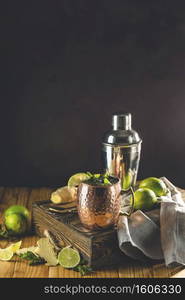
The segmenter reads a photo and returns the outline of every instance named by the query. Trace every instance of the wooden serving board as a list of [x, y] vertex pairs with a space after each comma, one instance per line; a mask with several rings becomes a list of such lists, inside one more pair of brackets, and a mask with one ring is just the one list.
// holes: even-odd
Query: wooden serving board
[[56, 244], [60, 247], [70, 245], [78, 249], [82, 256], [88, 263], [88, 265], [94, 269], [105, 266], [112, 265], [119, 263], [121, 258], [123, 261], [124, 254], [120, 250], [118, 246], [117, 235], [116, 230], [112, 229], [100, 231], [91, 231], [83, 227], [83, 226], [80, 222], [77, 212], [73, 211], [73, 212], [62, 213], [51, 211], [50, 212], [48, 204], [52, 202], [48, 200], [49, 201], [41, 201], [33, 203], [33, 222], [36, 231], [39, 236], [45, 236], [49, 234]]

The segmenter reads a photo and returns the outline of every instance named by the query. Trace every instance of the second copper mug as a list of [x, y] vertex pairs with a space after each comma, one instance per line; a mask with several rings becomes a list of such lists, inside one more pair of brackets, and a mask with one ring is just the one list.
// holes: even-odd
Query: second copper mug
[[[116, 182], [110, 185], [93, 185], [84, 182], [79, 185], [77, 193], [77, 201], [78, 213], [81, 223], [87, 228], [93, 230], [98, 230], [107, 228], [116, 225], [121, 211], [121, 202], [124, 193], [121, 188], [121, 183], [120, 179], [116, 178]], [[130, 212], [124, 213], [128, 215], [132, 212], [134, 203], [134, 196], [132, 188], [129, 189], [132, 194], [132, 202], [130, 208], [131, 208]]]

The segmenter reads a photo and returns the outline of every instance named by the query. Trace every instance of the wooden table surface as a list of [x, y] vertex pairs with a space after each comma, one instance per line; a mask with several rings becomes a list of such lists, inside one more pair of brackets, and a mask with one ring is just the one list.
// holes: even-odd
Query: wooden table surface
[[[98, 270], [84, 277], [97, 278], [145, 278], [168, 278], [181, 271], [182, 267], [170, 268], [166, 268], [164, 264], [154, 264], [137, 262], [128, 258], [128, 260], [120, 263], [119, 267], [113, 268], [107, 268]], [[82, 276], [77, 272], [66, 269], [60, 266], [53, 267], [49, 267], [45, 265], [31, 266], [25, 261], [21, 260], [17, 257], [13, 257], [12, 261], [0, 261], [0, 277], [3, 278], [7, 277], [11, 278], [79, 278]], [[50, 198], [50, 195], [53, 190], [50, 188], [27, 188], [17, 187], [19, 188], [0, 187], [0, 217], [2, 222], [2, 211], [11, 205], [16, 204], [24, 205], [31, 209], [32, 202], [40, 200], [45, 200]], [[33, 236], [29, 236], [22, 239], [22, 247], [28, 247], [36, 244], [39, 237], [35, 235]], [[0, 239], [0, 247], [3, 248], [9, 245], [10, 242]], [[181, 191], [185, 194], [184, 190]]]

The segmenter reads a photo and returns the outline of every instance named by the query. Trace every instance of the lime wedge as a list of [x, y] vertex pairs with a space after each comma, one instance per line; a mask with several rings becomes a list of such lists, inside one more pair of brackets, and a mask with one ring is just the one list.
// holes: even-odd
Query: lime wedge
[[68, 183], [68, 187], [72, 187], [77, 186], [84, 181], [89, 179], [91, 177], [86, 173], [77, 173], [73, 175], [69, 178]]
[[0, 260], [4, 261], [8, 261], [12, 258], [14, 254], [12, 250], [6, 248], [4, 249], [0, 249]]
[[65, 268], [73, 268], [77, 266], [80, 262], [80, 256], [78, 251], [69, 247], [65, 247], [59, 252], [58, 257], [58, 261], [61, 266]]
[[10, 245], [10, 246], [5, 249], [7, 249], [13, 252], [14, 253], [15, 253], [20, 249], [22, 242], [23, 241], [19, 241], [19, 242], [14, 243]]

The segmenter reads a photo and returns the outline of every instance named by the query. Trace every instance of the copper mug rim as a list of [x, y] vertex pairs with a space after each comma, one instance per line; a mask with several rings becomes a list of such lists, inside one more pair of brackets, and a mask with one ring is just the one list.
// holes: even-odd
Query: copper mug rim
[[101, 184], [103, 185], [99, 184], [95, 184], [97, 185], [89, 183], [85, 181], [81, 182], [77, 188], [77, 190], [79, 186], [83, 184], [94, 187], [95, 188], [109, 188], [111, 186], [115, 185], [119, 183], [121, 183], [121, 179], [115, 176], [110, 175], [110, 177], [117, 179], [117, 182], [105, 185]]

